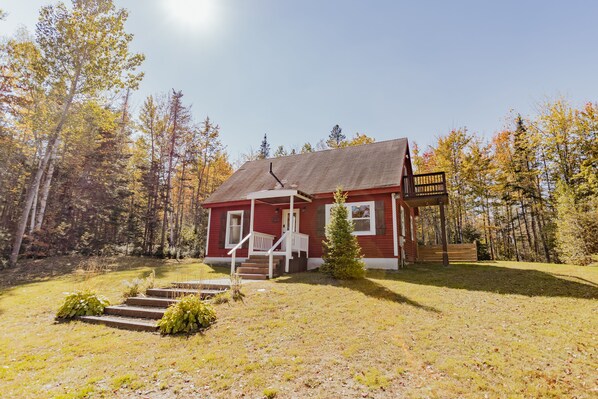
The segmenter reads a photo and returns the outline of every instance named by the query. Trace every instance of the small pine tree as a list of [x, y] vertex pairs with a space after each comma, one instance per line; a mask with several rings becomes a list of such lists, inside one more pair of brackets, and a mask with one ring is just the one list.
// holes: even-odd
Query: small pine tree
[[337, 123], [332, 129], [328, 139], [327, 142], [326, 142], [329, 148], [338, 148], [342, 147], [346, 140], [346, 136], [342, 133], [342, 129]]
[[324, 263], [321, 268], [321, 271], [338, 279], [350, 279], [363, 278], [365, 275], [365, 265], [362, 259], [361, 249], [356, 237], [353, 235], [354, 227], [352, 222], [347, 219], [348, 211], [345, 205], [347, 194], [342, 192], [340, 186], [334, 194], [335, 202], [331, 210], [330, 221], [326, 227], [326, 238], [323, 243], [324, 245]]
[[265, 133], [264, 136], [260, 146], [258, 157], [260, 159], [265, 159], [269, 157], [270, 153], [270, 145], [267, 140], [267, 136]]

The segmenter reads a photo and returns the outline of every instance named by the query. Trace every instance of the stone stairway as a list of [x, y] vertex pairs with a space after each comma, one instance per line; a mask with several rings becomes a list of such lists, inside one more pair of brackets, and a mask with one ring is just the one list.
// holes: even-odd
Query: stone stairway
[[[268, 279], [269, 269], [269, 260], [268, 256], [252, 255], [236, 269], [236, 270], [240, 277], [246, 280], [264, 280]], [[273, 270], [273, 276], [276, 277], [280, 275], [285, 257], [281, 255], [272, 257], [274, 261]]]
[[201, 293], [201, 297], [206, 299], [211, 297], [230, 288], [229, 284], [222, 282], [180, 282], [172, 284], [170, 288], [156, 288], [148, 289], [145, 296], [129, 297], [123, 304], [105, 307], [103, 316], [80, 316], [78, 319], [85, 322], [97, 324], [103, 324], [108, 326], [130, 330], [155, 332], [158, 328], [157, 323], [162, 317], [167, 307], [174, 303], [176, 303], [181, 296]]

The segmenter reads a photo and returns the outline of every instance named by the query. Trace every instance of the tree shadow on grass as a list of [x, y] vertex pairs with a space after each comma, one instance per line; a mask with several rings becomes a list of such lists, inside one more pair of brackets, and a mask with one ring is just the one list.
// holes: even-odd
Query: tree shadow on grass
[[437, 309], [417, 302], [397, 293], [385, 286], [367, 278], [355, 280], [336, 280], [318, 272], [305, 272], [303, 273], [297, 273], [286, 275], [273, 281], [277, 283], [321, 285], [325, 285], [350, 289], [361, 293], [367, 296], [381, 300], [409, 305], [420, 309], [437, 313], [441, 312]]
[[475, 291], [483, 291], [501, 294], [521, 295], [531, 297], [541, 296], [546, 297], [564, 297], [588, 299], [598, 299], [598, 285], [591, 281], [572, 275], [558, 274], [532, 269], [522, 269], [486, 264], [453, 263], [448, 267], [435, 264], [421, 264], [411, 265], [401, 271], [368, 271], [368, 277], [376, 279], [394, 280], [408, 283]]
[[[108, 273], [140, 270], [142, 274], [138, 277], [145, 278], [154, 270], [156, 279], [166, 277], [167, 273], [176, 274], [176, 268], [180, 266], [187, 267], [189, 263], [149, 257], [118, 256], [110, 257], [60, 256], [58, 257], [34, 260], [35, 259], [22, 259], [17, 267], [0, 270], [0, 291], [4, 291], [21, 285], [46, 281], [71, 275], [84, 279]], [[224, 268], [212, 268], [196, 273], [180, 273], [184, 275], [189, 275], [190, 279], [197, 279], [198, 275], [206, 279], [221, 273], [228, 275], [228, 270]], [[201, 259], [196, 261], [201, 264]]]

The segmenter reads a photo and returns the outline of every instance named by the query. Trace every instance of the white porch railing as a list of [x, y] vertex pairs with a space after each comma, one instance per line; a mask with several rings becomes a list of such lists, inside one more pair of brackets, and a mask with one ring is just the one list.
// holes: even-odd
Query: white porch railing
[[282, 235], [276, 243], [272, 245], [272, 247], [265, 253], [268, 255], [269, 263], [269, 278], [272, 279], [273, 277], [273, 257], [275, 252], [278, 253], [283, 254], [286, 252], [282, 251], [275, 251], [275, 250], [281, 243], [287, 239], [287, 236], [289, 232], [287, 231]]
[[291, 247], [293, 252], [299, 252], [299, 255], [301, 252], [305, 252], [307, 257], [309, 257], [308, 254], [309, 236], [305, 234], [294, 232], [292, 235], [291, 242], [292, 240]]
[[[267, 234], [253, 231], [246, 236], [227, 253], [231, 256], [231, 274], [235, 273], [236, 252], [245, 242], [250, 241], [249, 255], [256, 254], [266, 255], [269, 259], [269, 278], [273, 278], [273, 257], [275, 254], [286, 255], [286, 260], [288, 265], [288, 261], [292, 256], [292, 252], [299, 252], [297, 253], [305, 252], [307, 257], [309, 257], [308, 253], [309, 249], [309, 236], [305, 234], [287, 231], [273, 244], [274, 236]], [[275, 250], [284, 242], [286, 245], [286, 250]]]
[[275, 237], [272, 235], [253, 231], [253, 251], [268, 251], [273, 245], [273, 241]]

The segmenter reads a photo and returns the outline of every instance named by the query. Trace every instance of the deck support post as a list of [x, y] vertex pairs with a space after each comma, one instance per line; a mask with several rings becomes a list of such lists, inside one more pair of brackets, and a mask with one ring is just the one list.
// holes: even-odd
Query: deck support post
[[254, 217], [255, 203], [255, 199], [251, 198], [250, 219], [250, 224], [249, 231], [251, 235], [249, 239], [249, 245], [248, 252], [249, 256], [253, 255], [254, 241], [254, 234], [253, 236], [254, 228]]
[[289, 273], [290, 267], [290, 260], [292, 256], [292, 238], [294, 226], [294, 195], [291, 195], [290, 198], [289, 221], [288, 228], [286, 248], [285, 267], [285, 273]]
[[443, 266], [448, 266], [449, 264], [448, 254], [447, 241], [446, 223], [445, 219], [444, 202], [440, 200], [439, 204], [440, 210], [441, 228], [442, 250], [442, 258]]

